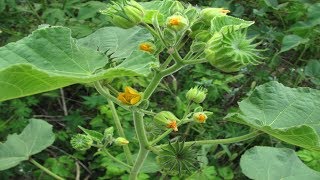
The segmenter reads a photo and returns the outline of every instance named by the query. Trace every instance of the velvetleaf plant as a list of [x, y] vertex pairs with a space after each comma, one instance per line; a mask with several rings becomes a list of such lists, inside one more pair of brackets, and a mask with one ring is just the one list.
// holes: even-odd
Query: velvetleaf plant
[[[65, 27], [44, 25], [28, 36], [14, 43], [10, 43], [0, 48], [0, 101], [8, 100], [44, 92], [79, 83], [91, 83], [99, 93], [106, 98], [112, 113], [118, 136], [115, 136], [113, 127], [107, 127], [103, 133], [79, 127], [84, 133], [73, 136], [70, 143], [76, 150], [83, 151], [96, 147], [97, 154], [103, 154], [124, 167], [129, 172], [129, 179], [136, 180], [148, 155], [154, 152], [161, 173], [171, 175], [191, 174], [200, 167], [193, 148], [208, 144], [226, 144], [244, 141], [265, 133], [287, 143], [313, 150], [320, 151], [319, 129], [320, 91], [307, 88], [290, 88], [274, 81], [257, 87], [250, 96], [240, 102], [238, 112], [226, 115], [225, 119], [249, 126], [253, 129], [250, 133], [242, 136], [225, 139], [168, 142], [164, 144], [158, 144], [173, 131], [179, 131], [179, 127], [192, 123], [205, 123], [210, 120], [212, 113], [203, 109], [200, 104], [205, 102], [207, 90], [197, 86], [189, 90], [186, 94], [187, 107], [183, 116], [179, 117], [168, 110], [158, 112], [149, 108], [149, 101], [162, 79], [178, 71], [184, 67], [202, 63], [209, 63], [218, 71], [229, 73], [240, 71], [247, 66], [260, 64], [262, 57], [253, 39], [247, 39], [247, 28], [254, 23], [227, 15], [231, 11], [221, 8], [200, 8], [170, 0], [139, 3], [131, 0], [112, 3], [107, 9], [101, 11], [114, 26], [101, 28], [94, 33], [81, 39], [71, 38], [71, 30]], [[257, 146], [249, 150], [242, 156], [240, 164], [244, 174], [250, 178], [275, 179], [287, 177], [293, 179], [309, 178], [320, 179], [320, 174], [306, 167], [296, 156], [292, 150], [285, 148], [261, 147]], [[0, 170], [5, 170], [27, 160], [56, 179], [63, 179], [35, 161], [31, 156], [43, 150], [52, 144], [54, 140], [51, 125], [42, 120], [32, 119], [22, 133], [9, 135], [6, 142], [0, 144]], [[120, 106], [131, 113], [139, 148], [136, 157], [131, 154], [137, 151], [129, 148], [130, 143], [125, 136], [115, 105]], [[112, 85], [112, 79], [130, 76], [152, 77], [147, 87], [140, 92], [129, 85], [119, 92]], [[161, 129], [161, 135], [151, 138], [147, 136], [145, 125], [145, 116], [153, 116], [153, 124]], [[122, 146], [126, 157], [125, 161], [113, 156], [109, 150], [110, 146]], [[296, 172], [288, 170], [287, 158], [294, 160], [294, 166], [301, 169]], [[266, 171], [270, 165], [266, 159], [272, 159], [272, 172]], [[196, 104], [200, 107], [191, 110], [191, 104]], [[252, 159], [258, 159], [259, 166], [256, 166]], [[181, 53], [182, 48], [187, 49], [188, 53]], [[261, 177], [258, 173], [266, 175]]]

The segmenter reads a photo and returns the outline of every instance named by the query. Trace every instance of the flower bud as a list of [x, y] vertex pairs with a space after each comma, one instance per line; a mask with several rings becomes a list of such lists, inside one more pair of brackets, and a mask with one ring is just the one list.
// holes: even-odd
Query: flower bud
[[196, 8], [191, 5], [189, 5], [187, 9], [186, 9], [184, 13], [187, 18], [189, 19], [190, 24], [192, 24], [198, 17], [199, 13], [197, 9], [198, 8]]
[[78, 134], [72, 137], [70, 142], [73, 148], [77, 150], [84, 151], [88, 149], [92, 146], [93, 142], [92, 138], [90, 136], [82, 134]]
[[104, 132], [104, 137], [112, 137], [114, 132], [114, 128], [112, 127], [108, 127], [110, 128], [106, 128]]
[[140, 43], [139, 46], [139, 50], [141, 50], [152, 54], [153, 53], [156, 51], [156, 47], [153, 43], [149, 42], [142, 42], [144, 43]]
[[178, 1], [173, 1], [171, 6], [169, 8], [169, 13], [171, 14], [178, 13], [176, 12], [182, 13], [184, 10], [184, 6]]
[[119, 137], [115, 139], [114, 142], [117, 146], [123, 146], [129, 144], [129, 141], [126, 139], [122, 137]]
[[107, 15], [111, 18], [111, 22], [115, 25], [122, 28], [126, 29], [134, 27], [142, 21], [144, 14], [144, 9], [140, 4], [133, 0], [128, 1], [126, 0], [125, 1], [118, 3], [114, 3], [112, 6], [105, 10], [101, 11], [100, 12]]
[[187, 19], [180, 15], [174, 15], [169, 17], [168, 16], [166, 23], [167, 27], [176, 31], [180, 31], [185, 30], [188, 26], [189, 24]]
[[170, 128], [174, 130], [174, 131], [178, 131], [177, 124], [177, 122], [181, 121], [175, 116], [175, 115], [168, 111], [163, 111], [159, 113], [154, 116], [154, 118], [157, 123], [163, 127], [163, 124], [166, 128]]
[[192, 88], [186, 93], [186, 97], [188, 100], [193, 101], [197, 103], [202, 103], [206, 97], [207, 91], [207, 89], [196, 86], [197, 87]]
[[207, 115], [203, 112], [197, 112], [193, 114], [193, 118], [195, 122], [201, 123], [205, 123], [207, 118]]
[[207, 8], [203, 9], [200, 13], [200, 18], [204, 21], [208, 23], [210, 23], [210, 22], [214, 17], [219, 16], [224, 16], [228, 14], [226, 13], [230, 13], [230, 11], [222, 8]]

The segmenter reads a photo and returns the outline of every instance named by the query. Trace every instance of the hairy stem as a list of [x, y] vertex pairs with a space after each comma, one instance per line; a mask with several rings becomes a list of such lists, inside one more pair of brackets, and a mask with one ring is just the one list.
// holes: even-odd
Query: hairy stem
[[30, 157], [29, 161], [43, 171], [54, 178], [58, 180], [63, 180], [65, 179], [57, 175], [45, 167], [40, 164], [33, 159], [31, 158]]
[[103, 150], [103, 151], [106, 155], [116, 162], [130, 169], [133, 167], [123, 162], [115, 157], [111, 154], [109, 152], [105, 147]]
[[135, 111], [133, 113], [133, 117], [135, 128], [140, 147], [136, 160], [132, 169], [131, 170], [129, 179], [132, 180], [136, 180], [137, 178], [137, 176], [147, 156], [148, 156], [149, 150], [147, 149], [148, 145], [148, 140], [145, 131], [143, 120], [143, 113]]
[[[160, 141], [168, 135], [173, 131], [173, 129], [169, 129], [167, 130], [162, 134], [148, 144], [152, 145], [150, 146], [154, 145]], [[194, 121], [191, 119], [186, 119], [188, 120], [183, 120], [178, 123], [178, 126], [184, 124]]]
[[[118, 132], [121, 137], [126, 138], [125, 135], [124, 131], [121, 124], [119, 117], [113, 102], [109, 99], [107, 99], [108, 103], [109, 106], [112, 112], [112, 114], [114, 121], [116, 127]], [[131, 152], [128, 145], [124, 145], [123, 148], [124, 152], [126, 156], [127, 161], [129, 164], [133, 164], [133, 161]], [[106, 88], [106, 92], [110, 94], [108, 90]]]
[[[216, 144], [226, 144], [235, 143], [247, 140], [255, 137], [261, 134], [262, 133], [258, 131], [254, 131], [250, 133], [242, 136], [230, 138], [224, 139], [207, 140], [191, 141], [185, 142], [185, 145], [192, 145], [197, 146], [209, 144], [215, 145]], [[163, 145], [156, 146], [156, 148], [160, 148], [167, 144], [163, 144]]]
[[123, 105], [117, 98], [113, 96], [109, 93], [108, 92], [105, 88], [103, 88], [99, 81], [94, 82], [94, 85], [97, 91], [103, 96], [107, 99], [109, 99], [114, 103], [118, 105], [127, 110], [129, 110], [128, 106]]

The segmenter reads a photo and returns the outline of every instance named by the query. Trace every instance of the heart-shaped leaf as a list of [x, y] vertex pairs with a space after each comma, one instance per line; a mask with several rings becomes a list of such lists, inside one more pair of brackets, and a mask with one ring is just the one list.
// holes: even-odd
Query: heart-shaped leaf
[[[105, 68], [111, 66], [108, 64], [108, 58], [95, 50], [90, 49], [78, 45], [75, 40], [71, 37], [71, 33], [70, 29], [63, 27], [46, 27], [35, 31], [29, 36], [15, 43], [11, 43], [5, 46], [0, 48], [0, 101], [21, 97], [34, 94], [52, 90], [77, 83], [87, 83], [106, 78], [111, 78], [127, 76], [145, 76], [149, 74], [150, 70], [150, 65], [154, 63], [155, 57], [148, 53], [137, 51], [134, 53], [126, 51], [128, 58], [121, 64], [115, 67]], [[114, 42], [116, 48], [122, 42]]]
[[28, 160], [30, 156], [38, 153], [45, 149], [53, 143], [55, 138], [54, 134], [52, 131], [52, 126], [46, 122], [42, 120], [35, 119], [31, 119], [29, 124], [25, 128], [20, 135], [14, 134], [8, 135], [6, 142], [0, 144], [0, 170], [4, 170], [18, 165], [21, 161]]
[[131, 55], [132, 52], [138, 49], [140, 43], [153, 40], [153, 37], [149, 34], [147, 30], [139, 27], [136, 27], [128, 29], [124, 29], [116, 27], [106, 27], [100, 29], [88, 36], [77, 41], [79, 45], [104, 53], [112, 58], [116, 58], [118, 59], [122, 58], [126, 58]]
[[270, 82], [256, 88], [250, 96], [239, 103], [240, 110], [240, 114], [238, 114], [238, 118], [232, 117], [227, 118], [233, 121], [245, 124], [265, 132], [279, 139], [289, 143], [309, 149], [315, 149], [320, 150], [320, 144], [319, 140], [320, 130], [320, 120], [319, 116], [320, 112], [320, 91], [308, 88], [292, 88], [286, 87], [277, 82]]
[[297, 35], [287, 35], [283, 38], [282, 42], [282, 46], [280, 52], [280, 53], [283, 52], [287, 51], [296, 47], [300, 45], [300, 44], [304, 44], [308, 42], [310, 40], [307, 38], [305, 39]]
[[242, 155], [241, 159], [240, 164], [242, 171], [245, 175], [251, 179], [268, 180], [302, 180], [300, 179], [316, 180], [320, 179], [320, 173], [309, 168], [299, 159], [294, 151], [290, 149], [286, 148], [262, 147], [257, 146], [248, 150]]

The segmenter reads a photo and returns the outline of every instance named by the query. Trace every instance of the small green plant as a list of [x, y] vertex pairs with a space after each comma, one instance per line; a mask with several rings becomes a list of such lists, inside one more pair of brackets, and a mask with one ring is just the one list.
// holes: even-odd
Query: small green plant
[[[207, 63], [212, 66], [212, 71], [223, 73], [237, 73], [262, 62], [262, 50], [258, 49], [259, 43], [255, 43], [255, 38], [247, 38], [247, 30], [254, 22], [229, 16], [230, 11], [222, 8], [199, 8], [171, 0], [140, 3], [131, 0], [115, 2], [106, 9], [99, 10], [114, 26], [104, 27], [81, 39], [72, 38], [70, 29], [66, 27], [43, 25], [29, 36], [0, 48], [0, 101], [23, 97], [56, 89], [78, 83], [85, 84], [96, 89], [100, 96], [84, 97], [86, 104], [91, 108], [106, 103], [108, 107], [102, 105], [99, 110], [106, 114], [110, 112], [115, 128], [105, 126], [103, 131], [88, 129], [78, 126], [83, 133], [74, 135], [70, 142], [74, 149], [84, 154], [88, 151], [94, 151], [94, 158], [100, 158], [100, 164], [106, 168], [108, 173], [113, 172], [116, 177], [128, 172], [128, 179], [135, 180], [149, 172], [161, 172], [163, 176], [177, 176], [188, 179], [196, 179], [200, 177], [211, 178], [218, 175], [225, 179], [234, 179], [231, 165], [217, 168], [205, 165], [206, 157], [197, 157], [197, 148], [207, 145], [216, 146], [220, 144], [223, 150], [220, 156], [226, 154], [232, 162], [239, 154], [232, 154], [224, 144], [239, 143], [256, 137], [264, 133], [287, 143], [320, 152], [319, 129], [320, 91], [309, 88], [291, 88], [274, 81], [259, 86], [250, 92], [248, 97], [239, 102], [239, 108], [229, 113], [223, 120], [241, 124], [250, 127], [248, 134], [222, 139], [209, 139], [205, 138], [191, 139], [185, 137], [193, 127], [202, 127], [211, 120], [214, 113], [207, 110], [208, 89], [197, 85], [186, 91], [183, 98], [173, 97], [185, 108], [181, 108], [182, 114], [175, 114], [172, 109], [155, 108], [151, 99], [163, 79], [186, 67]], [[240, 161], [242, 171], [247, 177], [255, 179], [277, 179], [289, 177], [312, 179], [320, 178], [320, 173], [310, 169], [300, 161], [294, 151], [288, 148], [261, 147], [257, 146], [245, 152]], [[33, 119], [21, 134], [9, 135], [6, 142], [0, 144], [0, 170], [5, 170], [27, 160], [54, 178], [59, 179], [63, 178], [36, 162], [31, 156], [40, 152], [52, 144], [55, 139], [49, 123]], [[138, 84], [125, 84], [123, 89], [117, 87], [115, 81], [138, 76], [147, 78], [146, 88]], [[133, 137], [126, 135], [130, 127], [124, 128], [124, 118], [132, 120], [134, 128]], [[294, 173], [287, 166], [288, 156], [299, 169]], [[150, 163], [150, 158], [159, 164], [152, 168], [143, 165]], [[116, 156], [112, 149], [123, 149], [123, 156]], [[241, 75], [224, 80], [229, 82], [237, 80]], [[228, 87], [222, 82], [216, 82], [228, 91]], [[205, 156], [210, 151], [203, 149], [201, 155]], [[115, 168], [110, 165], [110, 160], [119, 166]], [[104, 178], [110, 178], [110, 174], [106, 174]], [[271, 165], [266, 162], [272, 158]], [[172, 134], [174, 138], [167, 138]], [[205, 136], [198, 130], [199, 134]], [[180, 133], [184, 129], [185, 133]]]

